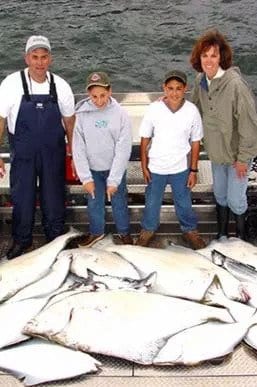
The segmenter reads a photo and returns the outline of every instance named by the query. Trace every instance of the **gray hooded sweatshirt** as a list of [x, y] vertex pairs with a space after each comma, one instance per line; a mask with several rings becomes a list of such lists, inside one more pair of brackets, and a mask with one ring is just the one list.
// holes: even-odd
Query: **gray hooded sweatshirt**
[[114, 98], [111, 97], [107, 106], [102, 109], [97, 108], [89, 98], [83, 100], [78, 103], [76, 107], [76, 122], [73, 137], [73, 157], [77, 173], [82, 184], [94, 181], [90, 170], [97, 171], [109, 171], [107, 182], [107, 186], [118, 186], [126, 170], [131, 153], [132, 143], [132, 138], [131, 123], [127, 113]]

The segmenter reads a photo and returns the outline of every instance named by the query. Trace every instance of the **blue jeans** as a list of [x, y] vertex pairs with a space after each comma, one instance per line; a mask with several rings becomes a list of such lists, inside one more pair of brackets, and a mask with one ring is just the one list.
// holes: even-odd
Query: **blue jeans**
[[192, 208], [191, 191], [187, 186], [187, 182], [189, 171], [187, 170], [182, 172], [174, 174], [162, 175], [151, 173], [151, 181], [146, 188], [145, 197], [145, 206], [141, 225], [143, 229], [151, 231], [156, 231], [160, 223], [160, 211], [165, 190], [166, 185], [170, 184], [172, 191], [176, 214], [179, 221], [182, 232], [188, 232], [196, 229], [197, 225], [197, 217]]
[[[107, 179], [109, 175], [109, 171], [95, 171], [91, 170], [95, 185], [95, 200], [91, 196], [87, 194], [87, 205], [89, 220], [89, 232], [95, 235], [103, 234], [105, 231], [105, 201], [106, 195]], [[116, 226], [117, 232], [120, 234], [128, 234], [130, 230], [130, 226], [129, 213], [127, 201], [126, 172], [125, 173], [120, 184], [116, 193], [112, 196], [111, 201], [113, 219]]]
[[248, 206], [247, 201], [247, 194], [246, 194], [248, 183], [248, 176], [241, 178], [237, 177], [235, 168], [231, 165], [224, 165], [212, 163], [213, 185], [213, 189], [215, 198], [218, 204], [225, 207], [229, 207], [234, 214], [239, 215], [244, 214], [246, 211]]

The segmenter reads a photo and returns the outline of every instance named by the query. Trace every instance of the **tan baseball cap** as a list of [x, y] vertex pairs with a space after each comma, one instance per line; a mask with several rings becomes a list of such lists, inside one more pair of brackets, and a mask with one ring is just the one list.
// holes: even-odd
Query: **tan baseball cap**
[[108, 87], [111, 85], [110, 80], [108, 76], [105, 72], [93, 72], [87, 77], [86, 84], [86, 89], [88, 89], [92, 86], [97, 86]]

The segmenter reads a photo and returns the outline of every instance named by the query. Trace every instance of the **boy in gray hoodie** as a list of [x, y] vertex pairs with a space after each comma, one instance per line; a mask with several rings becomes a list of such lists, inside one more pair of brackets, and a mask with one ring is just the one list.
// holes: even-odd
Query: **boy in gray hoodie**
[[130, 225], [127, 201], [126, 171], [132, 148], [132, 137], [131, 124], [128, 115], [116, 100], [111, 96], [112, 92], [110, 80], [107, 74], [103, 72], [94, 72], [89, 75], [86, 83], [86, 87], [89, 97], [79, 102], [76, 107], [76, 121], [73, 138], [73, 158], [77, 174], [87, 195], [87, 206], [89, 218], [89, 233], [79, 245], [90, 247], [97, 241], [103, 238], [105, 234], [105, 197], [111, 202], [113, 217], [121, 242], [125, 244], [132, 244], [133, 241], [130, 235]]

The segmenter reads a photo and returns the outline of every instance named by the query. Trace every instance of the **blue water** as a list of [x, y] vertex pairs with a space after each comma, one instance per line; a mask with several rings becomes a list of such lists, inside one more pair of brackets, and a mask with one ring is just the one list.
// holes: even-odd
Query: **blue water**
[[112, 79], [114, 91], [155, 91], [160, 89], [163, 74], [172, 67], [178, 67], [187, 72], [191, 85], [194, 78], [194, 72], [191, 68], [188, 60], [192, 46], [196, 38], [206, 29], [215, 26], [228, 36], [234, 51], [234, 61], [240, 68], [257, 95], [257, 2], [253, 0], [240, 1], [236, 0], [211, 1], [199, 0], [179, 0], [173, 1], [157, 0], [119, 0], [115, 1], [101, 0], [72, 0], [38, 1], [24, 0], [22, 1], [1, 1], [0, 14], [0, 80], [8, 74], [24, 66], [23, 55], [26, 39], [32, 34], [43, 34], [48, 36], [53, 46], [54, 63], [52, 69], [67, 80], [71, 85], [75, 93], [83, 92], [86, 75], [93, 70], [103, 70], [108, 72]]
[[[190, 65], [189, 58], [192, 46], [199, 35], [207, 29], [215, 27], [227, 36], [234, 51], [234, 63], [238, 65], [257, 97], [257, 0], [215, 0], [211, 1], [199, 0], [177, 0], [173, 1], [161, 0], [119, 0], [115, 1], [101, 0], [52, 0], [43, 0], [39, 1], [27, 0], [14, 1], [0, 0], [0, 82], [7, 74], [25, 67], [23, 56], [27, 38], [33, 34], [42, 34], [48, 36], [52, 45], [54, 61], [51, 69], [66, 79], [71, 85], [74, 93], [84, 92], [86, 76], [92, 71], [107, 71], [111, 78], [114, 92], [126, 92], [133, 91], [142, 92], [160, 91], [164, 73], [175, 67], [187, 72], [190, 86], [193, 82], [195, 74]], [[8, 149], [6, 137], [1, 150]]]

